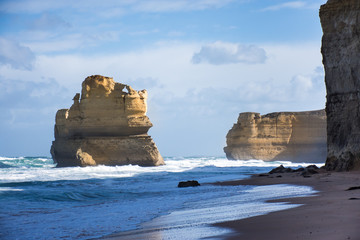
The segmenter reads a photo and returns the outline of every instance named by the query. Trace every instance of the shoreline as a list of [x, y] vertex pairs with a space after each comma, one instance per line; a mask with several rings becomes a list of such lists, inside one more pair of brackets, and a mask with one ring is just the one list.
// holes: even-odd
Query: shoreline
[[[246, 240], [272, 239], [281, 240], [296, 239], [323, 240], [360, 239], [360, 171], [354, 172], [328, 172], [319, 168], [319, 173], [304, 177], [299, 172], [266, 174], [255, 174], [246, 179], [211, 183], [210, 185], [225, 186], [259, 186], [284, 185], [308, 186], [317, 192], [303, 197], [282, 198], [265, 201], [269, 203], [295, 204], [299, 206], [282, 210], [276, 210], [266, 214], [245, 218], [219, 222], [199, 225], [199, 230], [207, 233], [205, 239]], [[183, 232], [175, 225], [175, 235], [169, 238], [167, 231], [171, 232], [173, 228], [170, 224], [175, 219], [182, 218], [183, 210], [178, 217], [176, 211], [164, 217], [145, 223], [146, 228], [111, 234], [97, 239], [110, 240], [125, 239], [129, 240], [140, 239], [158, 240], [169, 239], [182, 239], [178, 237], [187, 236], [191, 239], [203, 239], [194, 235], [190, 235], [186, 227]], [[350, 187], [356, 187], [355, 190], [347, 191]], [[236, 206], [234, 205], [233, 211], [237, 211]], [[188, 224], [195, 224], [196, 221]]]
[[292, 204], [304, 204], [298, 207], [244, 219], [229, 221], [213, 224], [213, 226], [230, 229], [234, 232], [228, 235], [225, 235], [221, 238], [227, 240], [244, 239], [248, 240], [257, 239], [275, 239], [280, 240], [297, 239], [328, 240], [351, 239], [360, 239], [360, 189], [346, 191], [351, 187], [360, 187], [360, 172], [327, 172], [323, 170], [319, 173], [306, 178], [297, 173], [264, 174], [254, 175], [251, 178], [237, 181], [219, 182], [214, 184], [223, 186], [236, 185], [250, 185], [261, 186], [279, 184], [286, 184], [308, 186], [319, 192], [313, 196], [273, 200], [268, 202], [288, 202]]

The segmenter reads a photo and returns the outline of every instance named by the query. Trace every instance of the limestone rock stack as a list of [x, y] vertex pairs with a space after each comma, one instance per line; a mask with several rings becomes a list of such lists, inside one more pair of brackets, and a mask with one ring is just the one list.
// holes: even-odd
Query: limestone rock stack
[[295, 112], [278, 112], [262, 115], [258, 113], [250, 112], [240, 113], [237, 123], [233, 127], [227, 134], [227, 145], [224, 150], [228, 159], [237, 159], [241, 160], [258, 159], [267, 161], [278, 160], [286, 160], [296, 162], [324, 162], [326, 157], [326, 117], [324, 109], [319, 111]]
[[130, 86], [114, 82], [113, 78], [97, 75], [88, 77], [83, 81], [81, 95], [78, 92], [73, 99], [74, 102], [70, 109], [59, 109], [56, 115], [55, 136], [51, 149], [51, 154], [58, 167], [72, 166], [105, 165], [122, 165], [131, 164], [145, 166], [153, 166], [165, 164], [152, 138], [147, 133], [152, 124], [146, 115], [147, 107], [147, 94], [146, 90], [138, 91], [134, 90]]
[[325, 68], [325, 80], [327, 92], [327, 101], [326, 105], [327, 121], [327, 134], [328, 149], [326, 165], [327, 170], [334, 170], [345, 171], [349, 170], [360, 169], [360, 1], [356, 0], [329, 0], [326, 4], [321, 6], [320, 11], [320, 18], [323, 31], [322, 46], [323, 63]]

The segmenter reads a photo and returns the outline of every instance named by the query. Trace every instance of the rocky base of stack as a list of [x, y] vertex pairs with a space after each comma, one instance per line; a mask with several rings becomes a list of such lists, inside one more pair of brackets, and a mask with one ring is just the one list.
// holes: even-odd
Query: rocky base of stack
[[144, 166], [154, 166], [163, 165], [164, 162], [154, 142], [150, 136], [146, 135], [132, 135], [134, 136], [114, 137], [88, 137], [85, 139], [56, 139], [53, 143], [51, 150], [52, 158], [56, 159], [57, 167], [81, 166], [104, 165], [110, 166], [121, 165], [128, 165], [128, 164]]

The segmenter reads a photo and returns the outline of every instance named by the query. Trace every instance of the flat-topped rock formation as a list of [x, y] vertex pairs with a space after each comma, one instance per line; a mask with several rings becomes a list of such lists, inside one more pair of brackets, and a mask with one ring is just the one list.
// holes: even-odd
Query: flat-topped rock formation
[[56, 115], [55, 132], [55, 140], [52, 145], [51, 152], [53, 158], [58, 167], [74, 166], [103, 165], [122, 165], [131, 164], [143, 166], [153, 166], [165, 164], [156, 146], [152, 139], [147, 133], [152, 124], [146, 115], [147, 107], [147, 90], [136, 91], [127, 85], [115, 82], [113, 78], [96, 75], [87, 77], [83, 82], [81, 94], [77, 93], [73, 98], [74, 102], [70, 109], [59, 109]]
[[325, 80], [327, 92], [327, 101], [326, 105], [327, 121], [327, 134], [328, 150], [326, 164], [326, 169], [344, 171], [360, 169], [360, 56], [360, 1], [356, 0], [329, 0], [326, 4], [321, 6], [320, 11], [320, 18], [323, 31], [322, 46], [323, 63], [325, 68]]
[[227, 145], [224, 150], [228, 159], [237, 159], [241, 160], [260, 159], [265, 161], [286, 160], [296, 162], [324, 162], [326, 158], [326, 115], [324, 110], [317, 111], [295, 112], [278, 112], [262, 115], [258, 113], [250, 112], [240, 113], [237, 123], [233, 127], [227, 134]]

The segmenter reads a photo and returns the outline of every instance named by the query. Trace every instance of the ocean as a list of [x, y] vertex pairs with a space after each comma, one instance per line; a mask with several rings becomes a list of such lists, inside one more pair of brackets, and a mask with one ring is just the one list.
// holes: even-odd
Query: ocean
[[[131, 165], [110, 167], [106, 166], [55, 168], [52, 159], [47, 157], [0, 157], [0, 239], [38, 239], [96, 239], [116, 233], [124, 236], [138, 234], [138, 239], [215, 239], [210, 237], [227, 233], [229, 230], [210, 227], [212, 223], [251, 217], [298, 206], [294, 204], [282, 203], [267, 203], [266, 200], [310, 195], [316, 193], [311, 187], [287, 185], [255, 186], [222, 186], [212, 185], [213, 182], [247, 178], [252, 174], [267, 172], [281, 164], [287, 167], [297, 167], [310, 165], [284, 161], [266, 162], [259, 160], [228, 160], [223, 157], [168, 157], [164, 159], [167, 165], [156, 167], [143, 167]], [[178, 188], [178, 181], [197, 180], [201, 185], [200, 187]]]

